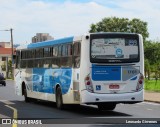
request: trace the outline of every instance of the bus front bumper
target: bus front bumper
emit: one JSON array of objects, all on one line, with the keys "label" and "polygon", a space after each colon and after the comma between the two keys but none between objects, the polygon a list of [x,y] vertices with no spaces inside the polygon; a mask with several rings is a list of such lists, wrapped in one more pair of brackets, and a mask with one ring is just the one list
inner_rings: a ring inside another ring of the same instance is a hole
[{"label": "bus front bumper", "polygon": [[111,94],[107,93],[107,94],[91,93],[86,90],[85,90],[81,92],[81,103],[86,104],[91,104],[106,103],[131,103],[129,104],[141,102],[144,100],[144,94],[143,90],[137,92],[129,93],[113,94],[113,93]]}]

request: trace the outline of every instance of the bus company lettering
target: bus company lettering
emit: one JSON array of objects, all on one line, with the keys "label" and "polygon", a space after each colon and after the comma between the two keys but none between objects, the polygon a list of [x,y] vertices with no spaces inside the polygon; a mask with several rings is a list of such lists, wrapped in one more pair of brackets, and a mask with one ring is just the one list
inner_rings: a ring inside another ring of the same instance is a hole
[{"label": "bus company lettering", "polygon": [[138,72],[137,71],[139,70],[128,70],[128,74],[137,74]]}]

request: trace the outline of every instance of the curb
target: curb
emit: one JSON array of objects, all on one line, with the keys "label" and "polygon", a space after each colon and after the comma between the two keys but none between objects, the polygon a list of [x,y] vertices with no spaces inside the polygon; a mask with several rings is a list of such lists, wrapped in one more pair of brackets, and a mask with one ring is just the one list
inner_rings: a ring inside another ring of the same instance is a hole
[{"label": "curb", "polygon": [[157,103],[160,104],[160,101],[156,101],[150,100],[145,99],[144,101],[149,102]]}]

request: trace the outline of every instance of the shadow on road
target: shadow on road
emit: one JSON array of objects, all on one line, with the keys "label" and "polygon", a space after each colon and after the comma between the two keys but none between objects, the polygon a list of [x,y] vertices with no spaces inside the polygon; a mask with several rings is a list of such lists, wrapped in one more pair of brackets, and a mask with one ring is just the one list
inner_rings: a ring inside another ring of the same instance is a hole
[{"label": "shadow on road", "polygon": [[0,84],[0,87],[6,87],[4,85]]},{"label": "shadow on road", "polygon": [[13,117],[12,113],[13,114],[12,112],[14,112],[9,108],[5,106],[8,105],[2,102],[0,102],[0,118],[6,118]]},{"label": "shadow on road", "polygon": [[[117,119],[117,117],[121,118],[126,117],[130,117],[131,115],[120,112],[114,111],[105,111],[101,112],[97,109],[99,108],[89,106],[81,105],[68,105],[64,110],[60,110],[56,108],[56,104],[51,102],[41,101],[33,101],[29,103],[27,103],[23,101],[9,101],[13,103],[10,106],[16,109],[17,109],[18,114],[18,118],[27,119],[43,119],[46,123],[69,124],[80,124],[78,123],[84,124],[103,123],[107,121],[109,119]],[[9,109],[5,106],[6,104],[2,102],[0,102],[1,110],[0,109],[0,114],[1,114],[10,118],[13,118],[13,111]]]},{"label": "shadow on road", "polygon": [[[101,116],[105,117],[103,116],[108,117],[122,117],[120,116],[124,117],[131,116],[131,115],[120,112],[114,111],[115,110],[111,111],[99,111],[97,107],[96,106],[94,107],[86,105],[66,105],[64,109],[62,110],[57,109],[56,107],[56,103],[45,101],[38,101],[40,100],[36,101],[35,100],[29,103],[26,104],[28,105],[41,106],[41,107],[49,109],[53,109],[53,114],[56,110],[57,111],[65,113],[70,113],[75,114],[79,116],[88,117],[101,117],[99,116],[103,117]],[[24,104],[25,107],[26,103],[24,102],[20,102]],[[14,103],[16,103],[15,101]]]}]

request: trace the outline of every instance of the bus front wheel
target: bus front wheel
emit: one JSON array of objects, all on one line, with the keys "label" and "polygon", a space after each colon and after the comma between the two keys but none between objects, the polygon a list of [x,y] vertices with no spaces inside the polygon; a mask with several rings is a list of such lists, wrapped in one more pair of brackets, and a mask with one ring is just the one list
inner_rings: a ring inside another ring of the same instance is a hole
[{"label": "bus front wheel", "polygon": [[116,104],[114,103],[110,103],[106,104],[100,104],[98,105],[98,109],[101,111],[110,110],[114,110],[116,106]]},{"label": "bus front wheel", "polygon": [[27,91],[25,86],[24,91],[24,96],[25,102],[30,102],[30,98],[28,97],[27,96]]},{"label": "bus front wheel", "polygon": [[61,88],[59,86],[56,91],[56,104],[58,109],[63,109],[63,102]]}]

